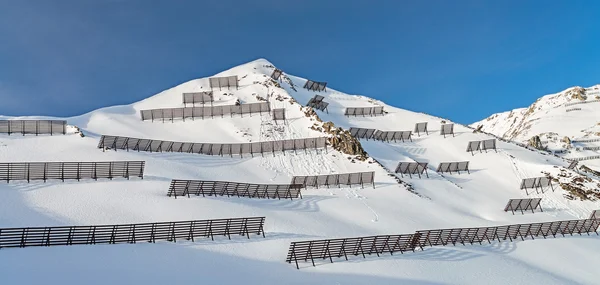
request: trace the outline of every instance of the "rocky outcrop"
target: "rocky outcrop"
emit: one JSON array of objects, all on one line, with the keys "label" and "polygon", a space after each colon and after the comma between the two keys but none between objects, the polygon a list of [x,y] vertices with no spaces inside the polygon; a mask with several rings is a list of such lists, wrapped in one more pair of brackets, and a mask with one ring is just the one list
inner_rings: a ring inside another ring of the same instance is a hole
[{"label": "rocky outcrop", "polygon": [[483,126],[484,125],[478,125],[474,131],[472,132],[474,133],[478,133],[482,132]]},{"label": "rocky outcrop", "polygon": [[340,127],[336,127],[333,122],[327,122],[323,123],[313,108],[307,107],[301,107],[306,117],[313,119],[318,122],[313,124],[310,128],[313,130],[331,135],[328,140],[329,145],[342,153],[354,156],[355,157],[349,157],[350,160],[358,160],[363,161],[367,160],[368,156],[366,152],[361,145],[359,140],[351,135],[350,132]]},{"label": "rocky outcrop", "polygon": [[587,97],[585,93],[585,89],[580,87],[576,87],[568,91],[566,95],[572,99],[580,100],[583,101],[587,99]]},{"label": "rocky outcrop", "polygon": [[73,127],[75,130],[74,134],[75,132],[75,134],[79,134],[82,138],[86,136],[84,134],[78,126],[73,126]]},{"label": "rocky outcrop", "polygon": [[540,150],[544,150],[544,148],[541,141],[539,136],[537,135],[534,136],[528,140],[528,146],[530,146],[536,149]]},{"label": "rocky outcrop", "polygon": [[[561,188],[567,192],[564,196],[570,200],[579,200],[583,201],[587,200],[592,201],[596,201],[600,199],[600,192],[596,189],[600,187],[600,183],[595,182],[594,180],[588,177],[580,175],[562,168],[561,171],[556,177],[553,177],[548,173],[543,172],[546,176],[550,178],[554,183],[558,183]],[[580,168],[583,169],[584,165]]]},{"label": "rocky outcrop", "polygon": [[565,195],[567,199],[574,200],[578,199],[582,201],[588,200],[593,201],[597,201],[600,197],[600,192],[588,189],[584,189],[579,185],[572,183],[560,183],[560,187],[569,193]]},{"label": "rocky outcrop", "polygon": [[598,177],[600,177],[600,172],[598,171],[596,171],[584,165],[580,165],[582,166],[579,166],[579,169],[583,171],[594,175]]},{"label": "rocky outcrop", "polygon": [[269,101],[265,98],[259,95],[254,94],[256,99],[259,101],[266,102],[267,102]]},{"label": "rocky outcrop", "polygon": [[313,108],[307,107],[308,108],[301,107],[301,109],[304,109],[304,113],[306,117],[313,118],[317,121],[319,122],[323,122],[322,121],[319,117],[316,112]]},{"label": "rocky outcrop", "polygon": [[571,140],[568,136],[564,136],[566,137],[563,137],[562,142],[563,142],[569,145],[571,144]]},{"label": "rocky outcrop", "polygon": [[364,150],[359,140],[351,135],[350,132],[341,128],[337,128],[332,122],[325,122],[322,127],[324,132],[333,136],[328,138],[328,141],[333,148],[345,154],[356,156],[353,158],[364,162],[367,158],[367,154]]}]

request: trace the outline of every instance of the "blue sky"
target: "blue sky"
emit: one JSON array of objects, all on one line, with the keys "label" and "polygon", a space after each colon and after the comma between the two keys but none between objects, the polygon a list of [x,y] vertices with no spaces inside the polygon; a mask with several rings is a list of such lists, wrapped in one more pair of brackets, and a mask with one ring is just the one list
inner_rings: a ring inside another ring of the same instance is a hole
[{"label": "blue sky", "polygon": [[540,96],[560,91],[571,86],[588,86],[600,83],[600,1],[367,1],[283,0],[241,1],[63,0],[51,1],[39,0],[0,0],[0,114],[73,116],[106,106],[132,103],[191,79],[208,76],[233,66],[259,58],[266,58],[290,74],[327,82],[332,87],[347,93],[367,95],[405,109],[428,113],[469,124],[493,113],[527,106]]}]

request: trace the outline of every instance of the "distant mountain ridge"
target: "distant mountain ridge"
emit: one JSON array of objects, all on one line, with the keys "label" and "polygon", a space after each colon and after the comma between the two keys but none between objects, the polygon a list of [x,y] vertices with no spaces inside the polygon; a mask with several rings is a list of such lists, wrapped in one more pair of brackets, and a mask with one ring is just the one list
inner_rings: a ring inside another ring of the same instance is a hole
[{"label": "distant mountain ridge", "polygon": [[536,139],[546,148],[552,151],[562,152],[578,146],[571,144],[571,140],[600,138],[600,85],[595,85],[587,88],[579,87],[572,87],[558,93],[546,95],[538,99],[527,108],[520,108],[505,112],[494,114],[483,120],[474,123],[470,126],[505,139],[523,143],[532,143]]}]

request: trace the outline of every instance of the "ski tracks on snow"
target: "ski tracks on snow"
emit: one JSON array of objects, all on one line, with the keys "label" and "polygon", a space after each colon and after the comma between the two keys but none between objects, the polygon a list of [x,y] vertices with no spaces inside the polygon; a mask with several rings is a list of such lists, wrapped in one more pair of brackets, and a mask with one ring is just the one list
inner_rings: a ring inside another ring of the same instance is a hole
[{"label": "ski tracks on snow", "polygon": [[[264,156],[261,161],[260,165],[265,168],[274,171],[279,174],[284,174],[291,176],[300,174],[305,175],[315,175],[334,172],[336,167],[331,161],[325,158],[324,150],[300,150],[296,153],[288,151],[282,154],[277,154],[273,157]],[[266,141],[292,139],[299,139],[303,138],[295,134],[302,133],[297,131],[294,125],[281,123],[276,125],[269,114],[261,116],[260,141]]]},{"label": "ski tracks on snow", "polygon": [[346,193],[346,197],[350,199],[353,198],[357,199],[357,200],[361,201],[362,204],[373,213],[374,217],[375,218],[370,221],[374,222],[378,222],[379,220],[379,216],[377,213],[366,201],[367,198],[359,194],[355,189],[351,188],[347,188]]},{"label": "ski tracks on snow", "polygon": [[520,179],[523,179],[528,177],[528,173],[521,167],[521,169],[518,164],[520,164],[519,163],[518,159],[517,159],[508,153],[503,150],[500,150],[509,160],[513,169],[513,173],[516,174],[514,175]]},{"label": "ski tracks on snow", "polygon": [[[331,160],[326,158],[326,154],[324,150],[308,150],[306,151],[302,150],[295,153],[291,152],[287,152],[283,154],[278,154],[273,157],[266,156],[262,158],[260,166],[270,170],[275,171],[276,175],[272,179],[274,180],[278,175],[282,174],[287,176],[302,175],[318,175],[332,173],[336,173],[336,166]],[[266,115],[261,115],[260,141],[292,139],[299,139],[304,138],[296,134],[303,133],[295,128],[293,124],[276,124],[268,114]],[[359,200],[367,209],[372,212],[374,217],[370,221],[375,222],[379,221],[379,214],[366,202],[367,198],[359,194],[357,189],[345,188],[346,194],[346,198]],[[329,192],[329,195],[336,195],[335,191],[329,188],[324,188]]]},{"label": "ski tracks on snow", "polygon": [[[552,212],[560,211],[567,212],[572,215],[580,218],[584,217],[586,212],[584,208],[578,207],[578,211],[572,209],[574,205],[569,206],[563,201],[564,197],[562,200],[551,193],[547,193],[551,189],[543,189],[541,194],[536,192],[537,196],[542,197],[543,204],[542,209],[551,209],[554,211],[546,211],[546,214],[556,217],[557,215]],[[520,164],[519,159],[512,156],[508,153],[501,150],[507,157],[510,160],[515,176],[521,179],[529,178],[533,177],[525,170],[526,169],[518,164]],[[561,189],[560,188],[555,190],[559,192]],[[560,192],[556,193],[560,196]],[[530,191],[535,191],[533,190],[527,190]]]}]

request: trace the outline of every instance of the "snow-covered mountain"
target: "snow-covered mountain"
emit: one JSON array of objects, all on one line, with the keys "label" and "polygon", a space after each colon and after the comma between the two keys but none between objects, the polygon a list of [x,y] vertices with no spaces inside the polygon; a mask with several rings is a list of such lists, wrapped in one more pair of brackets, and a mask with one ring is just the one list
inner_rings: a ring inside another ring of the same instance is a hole
[{"label": "snow-covered mountain", "polygon": [[587,88],[573,87],[558,93],[544,96],[540,98],[529,107],[495,114],[481,121],[473,123],[470,127],[479,128],[486,133],[490,133],[505,139],[536,146],[535,148],[546,149],[566,158],[574,159],[600,155],[597,151],[600,142],[593,142],[589,140],[600,139],[600,84]]},{"label": "snow-covered mountain", "polygon": [[[594,192],[599,179],[591,174],[583,176],[565,168],[569,161],[499,140],[497,152],[471,154],[465,150],[469,141],[494,138],[465,126],[455,125],[455,136],[444,137],[439,134],[440,124],[449,120],[404,110],[365,96],[344,94],[328,87],[327,91],[315,92],[301,88],[307,80],[285,73],[280,83],[269,78],[275,66],[261,58],[225,71],[215,76],[238,75],[240,89],[215,91],[215,105],[260,102],[268,98],[272,108],[286,108],[286,123],[274,122],[270,114],[167,122],[140,121],[140,109],[182,107],[182,93],[209,90],[209,77],[192,80],[130,105],[103,108],[80,116],[65,119],[84,133],[84,138],[72,132],[63,136],[0,136],[0,159],[4,162],[35,161],[78,161],[145,160],[145,179],[68,182],[15,182],[0,185],[0,227],[109,224],[257,216],[266,216],[266,238],[198,240],[191,242],[121,245],[65,246],[0,250],[0,272],[5,283],[90,284],[363,284],[455,284],[538,283],[542,284],[597,283],[596,269],[599,265],[600,238],[595,235],[485,245],[436,247],[402,255],[356,258],[331,264],[326,260],[315,267],[306,262],[299,270],[284,261],[291,241],[384,234],[403,234],[425,229],[484,226],[586,218],[600,205],[592,195],[577,196],[578,190]],[[239,158],[179,153],[103,151],[96,147],[101,134],[177,141],[226,143],[251,142],[333,135],[328,121],[345,130],[355,127],[394,131],[413,130],[415,123],[428,122],[429,134],[414,135],[411,142],[360,141],[360,146],[369,154],[366,160],[334,149]],[[375,187],[308,189],[295,201],[218,197],[198,197],[174,199],[166,196],[171,178],[196,179],[260,183],[289,183],[292,176],[375,171]],[[577,190],[554,185],[555,190],[532,196],[542,197],[543,212],[515,215],[503,211],[508,199],[528,197],[519,187],[521,179],[549,174],[566,186],[578,178]],[[427,162],[429,178],[405,177],[390,172],[401,161]],[[470,161],[471,174],[438,174],[435,170],[439,162]],[[387,114],[375,117],[345,117],[344,108],[383,106]],[[315,111],[303,106],[316,94],[322,95],[329,104],[327,112]],[[554,106],[540,106],[544,112],[563,108]],[[591,109],[594,102],[576,106]],[[585,136],[578,133],[564,133],[570,136]]]}]

